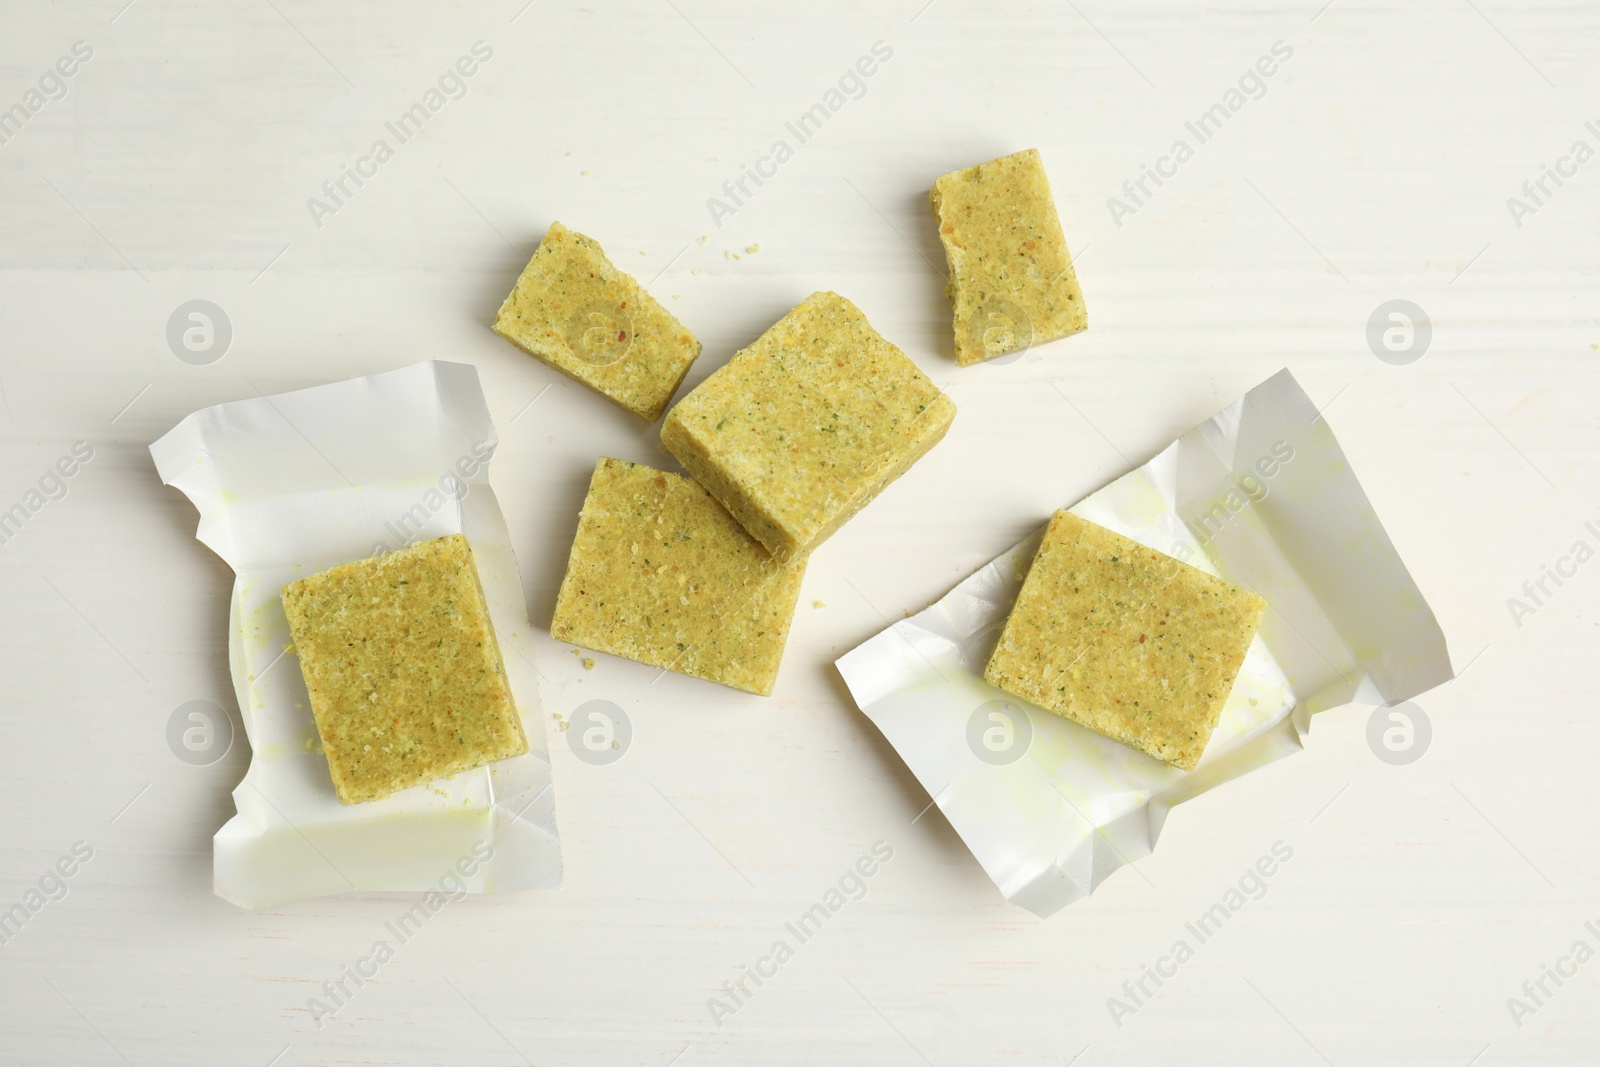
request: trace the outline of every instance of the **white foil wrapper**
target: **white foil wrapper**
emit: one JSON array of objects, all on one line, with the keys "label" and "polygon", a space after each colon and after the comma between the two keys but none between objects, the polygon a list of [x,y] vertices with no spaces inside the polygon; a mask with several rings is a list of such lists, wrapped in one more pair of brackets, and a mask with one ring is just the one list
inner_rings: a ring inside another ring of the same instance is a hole
[{"label": "white foil wrapper", "polygon": [[1350,703],[1395,704],[1453,678],[1443,633],[1384,530],[1325,420],[1285,369],[1139,467],[1068,509],[1073,513],[1258,593],[1270,606],[1198,767],[1187,773],[991,687],[981,676],[1043,533],[1035,534],[969,577],[936,604],[880,633],[836,662],[856,701],[897,750],[1007,899],[1045,917],[1093,891],[1116,868],[1149,854],[1172,806],[1303,747],[1311,714]]},{"label": "white foil wrapper", "polygon": [[[429,361],[393,372],[272,396],[219,405],[193,413],[150,447],[161,479],[185,492],[201,512],[197,536],[235,570],[229,633],[230,669],[252,754],[247,773],[233,793],[237,813],[214,837],[214,892],[241,907],[264,908],[302,898],[354,891],[507,891],[560,885],[561,860],[531,634],[509,533],[487,475],[497,438],[473,366]],[[508,677],[530,745],[526,755],[349,807],[338,802],[317,735],[281,601],[283,584],[330,567],[449,533],[463,533],[471,544]]]}]

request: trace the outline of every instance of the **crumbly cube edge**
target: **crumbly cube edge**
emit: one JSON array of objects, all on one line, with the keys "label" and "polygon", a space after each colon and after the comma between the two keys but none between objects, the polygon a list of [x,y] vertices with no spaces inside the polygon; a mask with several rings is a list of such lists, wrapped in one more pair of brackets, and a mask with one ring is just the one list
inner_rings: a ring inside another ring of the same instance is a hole
[{"label": "crumbly cube edge", "polygon": [[930,191],[930,201],[950,269],[946,290],[952,307],[957,362],[964,367],[1086,330],[1087,311],[1038,150],[1029,149],[939,177]]}]

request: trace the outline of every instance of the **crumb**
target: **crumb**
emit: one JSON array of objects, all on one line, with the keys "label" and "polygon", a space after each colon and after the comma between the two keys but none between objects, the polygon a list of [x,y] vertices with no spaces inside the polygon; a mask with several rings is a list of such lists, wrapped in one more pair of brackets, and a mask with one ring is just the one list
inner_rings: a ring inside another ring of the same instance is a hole
[{"label": "crumb", "polygon": [[587,177],[591,175],[591,171],[587,169],[581,170],[581,176]]},{"label": "crumb", "polygon": [[587,657],[582,658],[582,666],[587,670],[592,670],[595,666],[596,662],[593,658]]},{"label": "crumb", "polygon": [[693,276],[699,276],[701,272],[697,269],[691,269],[690,273]]},{"label": "crumb", "polygon": [[640,250],[639,253],[640,256],[646,256],[649,254],[644,250]]},{"label": "crumb", "polygon": [[741,259],[742,257],[730,250],[725,250],[724,254],[726,259],[730,261],[736,261]]},{"label": "crumb", "polygon": [[749,254],[753,254],[758,252],[762,249],[760,243],[754,243],[746,247],[745,251]]},{"label": "crumb", "polygon": [[710,238],[706,235],[702,235],[697,238],[698,243],[703,246],[707,244]]},{"label": "crumb", "polygon": [[812,607],[815,609],[822,609],[826,607],[825,601],[817,599],[813,601]]}]

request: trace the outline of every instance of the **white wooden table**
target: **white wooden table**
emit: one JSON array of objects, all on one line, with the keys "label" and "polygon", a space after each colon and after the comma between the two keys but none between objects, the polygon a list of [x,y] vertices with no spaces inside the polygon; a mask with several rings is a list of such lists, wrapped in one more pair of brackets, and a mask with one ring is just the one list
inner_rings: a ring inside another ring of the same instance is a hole
[{"label": "white wooden table", "polygon": [[[1568,557],[1576,541],[1600,549],[1600,321],[1600,119],[1594,5],[1443,0],[1396,9],[1344,0],[1192,10],[1185,4],[811,4],[771,13],[713,0],[636,0],[587,8],[555,0],[416,5],[78,0],[0,14],[0,147],[0,507],[26,511],[0,548],[4,744],[0,748],[0,906],[28,913],[0,948],[0,1062],[7,1064],[1239,1064],[1579,1064],[1600,1057],[1600,963],[1569,956],[1576,941],[1600,950],[1596,678],[1600,563]],[[1433,726],[1424,757],[1392,766],[1368,748],[1366,707],[1320,716],[1306,751],[1177,810],[1154,855],[1048,922],[1006,904],[846,693],[831,661],[1286,364],[1320,404],[1450,639],[1460,679],[1418,700]],[[156,480],[145,446],[198,406],[397,367],[434,356],[478,365],[503,439],[492,475],[515,534],[531,618],[541,634],[547,714],[607,698],[628,711],[635,737],[619,762],[589,766],[551,734],[567,882],[559,891],[470,899],[444,909],[318,1028],[306,1004],[372,948],[409,897],[335,897],[246,914],[210,894],[210,842],[248,757],[242,740],[209,766],[180,762],[166,741],[174,709],[198,699],[235,711],[224,654],[229,571],[193,538],[194,510]],[[947,440],[813,557],[776,694],[765,701],[603,656],[591,671],[545,633],[587,475],[599,454],[670,463],[650,428],[499,341],[485,324],[552,218],[596,236],[706,342],[692,384],[815,288],[844,292],[951,394],[961,411]],[[999,366],[956,369],[926,188],[935,175],[1030,145],[1042,150],[1078,262],[1092,329]],[[707,1005],[879,840],[894,850],[869,887],[725,1019]],[[1255,899],[1128,1014],[1110,1008],[1277,841],[1294,851]],[[1368,318],[1395,298],[1424,308],[1432,331],[1421,358],[1396,366],[1368,347]],[[229,342],[181,361],[167,341],[169,316],[191,299],[223,309]],[[839,107],[803,144],[785,124],[830,101]],[[732,205],[722,187],[759,164],[770,176]],[[843,77],[881,41],[871,77]]]}]

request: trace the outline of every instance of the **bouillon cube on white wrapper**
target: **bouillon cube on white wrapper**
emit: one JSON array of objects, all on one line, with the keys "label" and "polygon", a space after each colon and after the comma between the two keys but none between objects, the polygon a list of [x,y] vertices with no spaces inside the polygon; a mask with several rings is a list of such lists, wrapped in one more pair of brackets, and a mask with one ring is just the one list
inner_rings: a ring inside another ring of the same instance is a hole
[{"label": "bouillon cube on white wrapper", "polygon": [[1389,539],[1327,424],[1285,369],[1151,459],[1069,509],[1075,514],[1264,596],[1270,606],[1197,768],[1187,773],[985,684],[983,671],[1042,536],[1042,530],[972,575],[937,603],[865,642],[836,663],[853,696],[911,769],[1007,899],[1043,917],[1092,892],[1115,868],[1149,854],[1172,806],[1303,747],[1311,714],[1350,703],[1392,704],[1415,696],[1453,677],[1443,633]]},{"label": "bouillon cube on white wrapper", "polygon": [[[474,367],[434,361],[383,374],[277,395],[223,404],[193,413],[150,447],[161,479],[185,492],[200,511],[198,536],[236,571],[230,610],[229,664],[252,753],[247,773],[232,795],[238,812],[214,837],[214,883],[217,894],[242,907],[261,908],[312,896],[359,891],[500,891],[556,886],[561,881],[561,859],[529,624],[509,534],[487,475],[497,439]],[[320,745],[280,599],[284,583],[331,567],[455,532],[470,542],[502,656],[530,745],[527,754],[354,806],[338,803]]]}]

